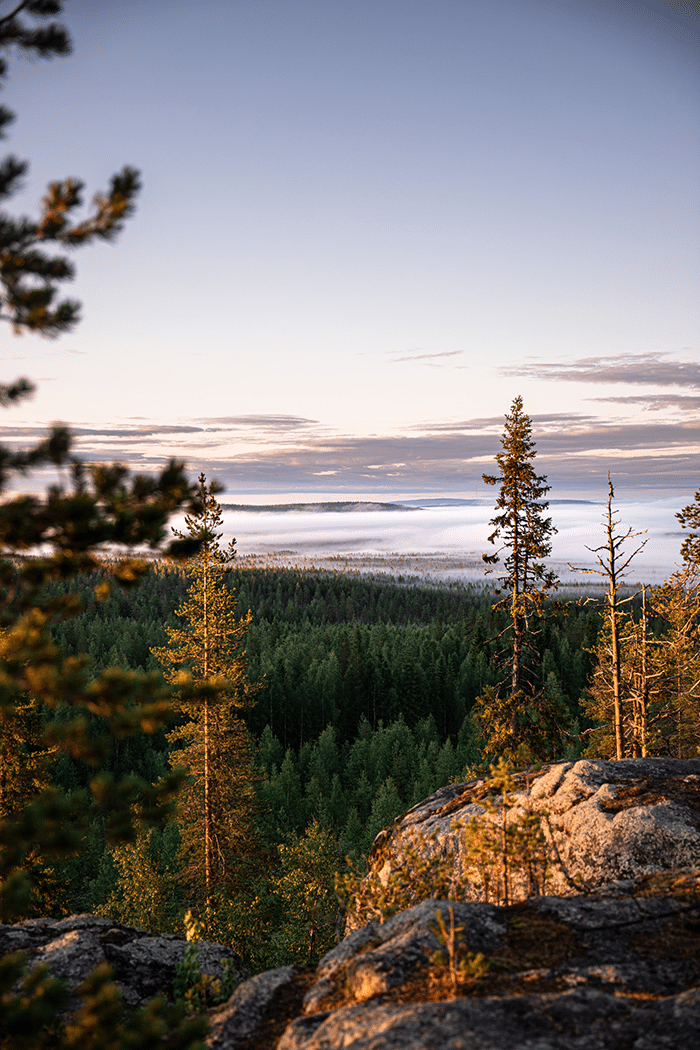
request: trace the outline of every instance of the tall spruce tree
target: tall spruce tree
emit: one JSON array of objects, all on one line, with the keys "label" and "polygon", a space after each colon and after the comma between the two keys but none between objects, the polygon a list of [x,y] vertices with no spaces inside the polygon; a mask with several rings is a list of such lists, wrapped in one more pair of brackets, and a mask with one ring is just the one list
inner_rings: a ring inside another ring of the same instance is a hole
[{"label": "tall spruce tree", "polygon": [[176,685],[185,675],[221,690],[215,695],[205,695],[201,702],[182,701],[183,723],[169,734],[170,741],[181,744],[170,759],[188,769],[189,778],[180,795],[179,806],[186,882],[200,908],[205,926],[212,932],[213,898],[242,887],[244,867],[258,849],[254,822],[253,761],[249,739],[241,713],[252,704],[255,688],[248,680],[244,644],[252,614],[238,617],[236,601],[224,578],[235,555],[235,540],[225,550],[220,547],[221,509],[215,498],[218,487],[200,474],[196,510],[185,518],[188,535],[199,543],[199,550],[186,570],[190,582],[186,601],[175,611],[183,625],[177,627],[165,626],[169,645],[151,650],[165,668],[166,677]]},{"label": "tall spruce tree", "polygon": [[[546,476],[535,474],[536,445],[533,440],[531,418],[523,411],[523,399],[519,396],[514,399],[507,416],[501,441],[502,451],[495,456],[500,475],[482,474],[486,485],[500,486],[495,508],[497,512],[490,522],[494,529],[487,539],[493,544],[500,540],[501,546],[494,554],[481,554],[486,565],[495,566],[502,561],[503,573],[498,577],[501,591],[507,592],[497,606],[508,611],[508,647],[500,654],[508,669],[508,677],[497,690],[482,697],[475,714],[501,752],[516,753],[521,742],[527,748],[528,723],[534,726],[545,718],[560,717],[564,711],[537,712],[537,702],[545,703],[544,690],[539,688],[528,657],[535,633],[535,620],[540,615],[545,597],[558,585],[556,574],[546,567],[544,560],[551,552],[551,537],[556,531],[550,518],[544,516],[549,504],[543,499],[550,489]],[[541,724],[536,735],[539,739]]]}]

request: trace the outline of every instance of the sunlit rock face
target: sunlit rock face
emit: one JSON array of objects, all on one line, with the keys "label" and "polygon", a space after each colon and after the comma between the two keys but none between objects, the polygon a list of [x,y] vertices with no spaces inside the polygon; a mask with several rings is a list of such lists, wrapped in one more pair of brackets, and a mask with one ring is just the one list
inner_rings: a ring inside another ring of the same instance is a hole
[{"label": "sunlit rock face", "polygon": [[[351,932],[310,971],[292,968],[259,976],[236,991],[217,1022],[210,1049],[345,1050],[613,1050],[628,1046],[640,1050],[685,1050],[700,1043],[700,761],[649,760],[585,761],[553,765],[535,777],[519,776],[506,810],[485,806],[484,781],[446,787],[404,815],[378,836],[370,858],[376,885],[387,887],[406,864],[423,865],[423,874],[413,882],[423,892],[432,861],[451,872],[453,885],[463,894],[450,900],[424,899],[383,921],[356,922]],[[473,899],[484,892],[469,867],[463,846],[464,827],[472,817],[500,828],[526,815],[544,835],[548,878],[543,894],[535,896],[513,860],[509,905]],[[454,936],[451,962],[447,941]]]},{"label": "sunlit rock face", "polygon": [[[653,758],[616,761],[584,760],[553,765],[537,776],[519,775],[505,816],[509,823],[530,812],[540,818],[541,830],[549,846],[545,893],[565,895],[588,891],[619,880],[642,877],[671,869],[700,866],[700,759],[684,760]],[[485,784],[480,780],[445,787],[404,814],[377,836],[370,855],[370,868],[385,886],[406,862],[407,851],[424,860],[441,859],[450,865],[455,897],[466,900],[484,900],[483,884],[476,878],[465,850],[464,828],[472,819],[497,825],[503,814],[484,812]],[[524,899],[531,891],[525,872],[512,871],[510,900]]]},{"label": "sunlit rock face", "polygon": [[[537,897],[507,908],[481,903],[432,900],[351,933],[310,972],[290,967],[262,974],[243,984],[215,1018],[209,1049],[348,1050],[554,1050],[685,1049],[700,1044],[700,958],[697,948],[697,928],[700,915],[700,870],[614,884],[601,891],[575,897]],[[441,913],[445,930],[458,930],[455,971],[461,959],[482,959],[475,976],[453,982],[436,913]]]},{"label": "sunlit rock face", "polygon": [[[405,860],[407,843],[417,858],[445,860],[465,895],[460,899],[425,899],[385,919],[363,924],[350,933],[312,969],[288,966],[244,979],[226,1004],[211,1013],[208,1050],[531,1050],[686,1050],[700,1043],[700,761],[648,760],[562,762],[533,777],[519,777],[505,813],[506,821],[533,814],[548,836],[550,882],[544,894],[526,898],[516,870],[509,904],[469,899],[470,874],[462,848],[463,825],[473,816],[503,827],[503,811],[485,809],[484,782],[448,786],[397,820],[376,839],[371,858],[373,870],[387,882]],[[74,987],[99,963],[110,962],[129,1006],[136,1006],[157,992],[167,994],[187,943],[176,938],[157,937],[89,915],[56,921],[38,920],[0,928],[0,952],[27,950],[31,963],[45,961]],[[199,944],[202,969],[218,977],[228,951],[220,945]]]}]

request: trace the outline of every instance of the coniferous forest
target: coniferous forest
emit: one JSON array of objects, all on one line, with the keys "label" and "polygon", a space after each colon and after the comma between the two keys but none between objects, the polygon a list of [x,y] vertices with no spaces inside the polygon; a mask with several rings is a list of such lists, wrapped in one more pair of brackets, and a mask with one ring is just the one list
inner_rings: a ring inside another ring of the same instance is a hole
[{"label": "coniferous forest", "polygon": [[[70,698],[78,678],[83,702],[42,703],[42,693],[54,696],[53,671],[42,685],[43,670],[4,717],[0,753],[0,808],[6,814],[56,790],[77,819],[75,841],[48,860],[39,850],[26,853],[22,872],[31,876],[31,893],[19,910],[23,916],[90,911],[150,930],[179,933],[194,923],[201,935],[230,945],[251,970],[315,959],[337,939],[343,920],[336,891],[348,871],[361,872],[373,840],[394,818],[445,784],[484,772],[499,758],[521,767],[569,758],[698,753],[700,631],[697,534],[690,531],[680,552],[685,566],[661,587],[632,594],[624,585],[636,535],[618,525],[611,482],[596,573],[607,583],[606,595],[569,600],[557,596],[558,581],[541,560],[550,553],[546,477],[534,475],[530,422],[518,397],[507,416],[497,477],[484,479],[501,485],[491,540],[503,544],[484,561],[498,567],[497,586],[417,583],[320,571],[237,567],[234,547],[220,548],[222,517],[214,483],[192,486],[186,533],[176,532],[175,543],[189,558],[148,562],[92,560],[83,571],[43,573],[33,598],[44,640],[30,667],[61,666]],[[6,601],[11,606],[40,564],[29,558],[7,566]],[[698,526],[697,499],[677,515],[686,529]],[[116,694],[118,706],[106,723],[105,688]]]},{"label": "coniferous forest", "polygon": [[[216,542],[221,510],[201,477],[200,514],[190,518],[190,531],[206,551],[183,565],[159,560],[131,588],[114,587],[115,565],[107,561],[93,570],[46,586],[44,599],[52,606],[75,602],[74,614],[56,618],[50,631],[62,659],[86,659],[88,675],[100,680],[114,669],[160,678],[165,666],[177,685],[177,666],[197,666],[209,651],[207,673],[240,677],[229,701],[210,707],[211,748],[203,743],[202,700],[175,705],[167,722],[154,730],[114,739],[100,770],[116,783],[131,778],[157,787],[180,765],[189,773],[174,816],[162,827],[140,826],[135,842],[109,843],[98,799],[85,816],[83,851],[45,865],[37,858],[34,896],[26,914],[92,911],[151,929],[182,933],[185,911],[196,916],[207,936],[231,944],[252,969],[315,958],[336,939],[340,921],[335,880],[351,864],[360,871],[374,837],[398,815],[443,785],[482,771],[501,753],[517,764],[615,754],[610,595],[567,600],[546,596],[531,619],[520,659],[529,689],[518,696],[518,726],[513,730],[511,685],[512,607],[488,586],[423,583],[312,570],[241,568]],[[686,678],[698,656],[696,600],[691,550],[683,580],[673,579],[650,593],[616,594],[620,650],[617,672],[625,699],[620,709],[627,754],[697,753],[697,699],[680,678],[679,646]],[[59,735],[67,711],[30,704],[18,716],[25,775],[80,797],[94,774],[90,759],[46,749],[46,740]],[[12,745],[7,721],[3,749],[3,796],[8,799]],[[87,731],[99,735],[100,716],[87,714]],[[211,858],[200,864],[202,839],[210,842]],[[212,634],[201,635],[207,602]],[[18,797],[29,788],[17,773]],[[511,749],[502,727],[515,734]]]},{"label": "coniferous forest", "polygon": [[[361,863],[377,833],[397,815],[446,783],[463,778],[483,761],[478,732],[470,716],[476,697],[499,680],[495,655],[507,616],[493,607],[493,593],[481,587],[405,585],[351,576],[234,567],[225,574],[225,585],[241,616],[252,614],[246,637],[247,678],[257,686],[251,703],[242,713],[254,765],[256,845],[262,856],[299,846],[310,835],[320,836],[336,871],[346,855]],[[81,598],[82,612],[53,626],[53,637],[64,656],[86,654],[96,675],[113,667],[159,673],[160,666],[154,651],[167,645],[167,631],[178,627],[175,612],[187,596],[188,578],[180,567],[159,563],[129,591],[113,588],[105,598],[100,587],[110,580],[109,568],[51,588],[52,600],[68,590]],[[539,676],[546,693],[565,708],[558,748],[546,759],[580,754],[582,718],[579,701],[589,676],[601,618],[596,607],[576,604],[553,609],[540,638]],[[62,888],[58,905],[67,911],[96,911],[110,901],[124,919],[141,924],[150,916],[131,912],[123,894],[134,887],[134,858],[127,877],[123,855],[105,846],[97,811],[88,831],[90,849],[77,861],[66,860],[56,881]],[[174,745],[168,742],[178,716],[168,728],[118,741],[106,770],[117,778],[132,773],[153,784],[168,771]],[[181,928],[181,902],[166,887],[168,877],[177,886],[178,833],[176,824],[161,834],[151,831],[149,861],[155,891],[164,900],[154,925]],[[91,774],[87,765],[63,755],[51,765],[51,778],[66,790],[85,788]],[[134,906],[142,910],[149,894],[142,888],[133,894]]]}]

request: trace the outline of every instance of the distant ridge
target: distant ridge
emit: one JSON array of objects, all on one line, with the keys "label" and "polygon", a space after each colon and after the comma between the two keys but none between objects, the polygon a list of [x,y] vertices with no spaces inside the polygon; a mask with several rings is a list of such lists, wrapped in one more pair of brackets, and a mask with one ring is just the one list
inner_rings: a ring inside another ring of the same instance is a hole
[{"label": "distant ridge", "polygon": [[[465,499],[460,498],[438,497],[391,502],[357,501],[331,501],[312,503],[293,503],[258,505],[221,503],[223,510],[245,512],[266,512],[281,513],[298,511],[307,512],[326,512],[335,513],[389,511],[410,511],[429,508],[471,506],[493,506],[493,500],[483,498]],[[548,501],[551,505],[570,504],[589,505],[595,501],[570,499],[553,499]]]},{"label": "distant ridge", "polygon": [[468,499],[462,498],[439,497],[433,498],[409,499],[391,505],[408,509],[436,507],[471,506],[479,506],[483,505],[490,506],[493,504],[493,500],[481,498]]},{"label": "distant ridge", "polygon": [[235,511],[256,512],[279,512],[308,511],[342,513],[357,511],[410,511],[418,508],[397,503],[383,503],[368,501],[358,501],[352,502],[334,501],[336,502],[298,503],[261,505],[221,504],[222,509]]},{"label": "distant ridge", "polygon": [[[410,509],[438,507],[483,506],[493,507],[494,500],[487,498],[474,498],[470,499],[460,498],[439,497],[435,498],[410,499],[399,502],[395,505]],[[582,504],[589,505],[597,501],[574,499],[551,499],[547,501],[550,505],[573,504]]]}]

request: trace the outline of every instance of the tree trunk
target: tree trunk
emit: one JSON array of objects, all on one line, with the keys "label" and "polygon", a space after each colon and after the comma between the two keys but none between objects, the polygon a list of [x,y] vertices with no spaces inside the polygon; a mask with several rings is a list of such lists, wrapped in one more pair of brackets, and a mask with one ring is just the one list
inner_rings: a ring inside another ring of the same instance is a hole
[{"label": "tree trunk", "polygon": [[[203,735],[204,761],[204,841],[205,863],[205,894],[207,915],[208,919],[211,905],[212,867],[211,861],[212,853],[212,831],[210,765],[209,699],[205,697],[204,704]],[[205,548],[202,553],[204,559],[203,570],[203,675],[205,682],[209,675],[209,649],[210,645],[209,604],[209,569],[208,552]]]},{"label": "tree trunk", "polygon": [[612,485],[608,501],[608,515],[607,528],[609,567],[609,584],[608,599],[611,633],[611,648],[612,662],[611,667],[613,691],[613,717],[615,737],[616,756],[618,760],[623,758],[624,744],[621,703],[621,674],[619,628],[619,616],[617,598],[616,552],[614,541],[614,524],[612,516]]}]

